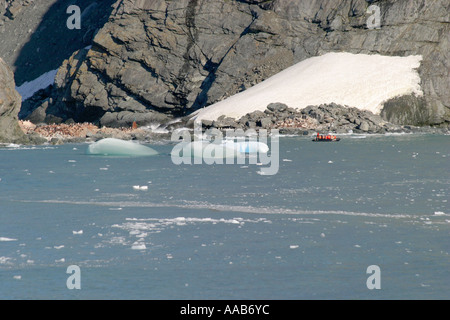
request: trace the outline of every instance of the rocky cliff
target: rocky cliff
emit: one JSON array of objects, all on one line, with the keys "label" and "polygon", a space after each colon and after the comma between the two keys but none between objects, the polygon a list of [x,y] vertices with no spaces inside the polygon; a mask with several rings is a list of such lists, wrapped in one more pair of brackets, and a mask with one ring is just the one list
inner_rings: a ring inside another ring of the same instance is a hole
[{"label": "rocky cliff", "polygon": [[56,78],[55,88],[43,107],[40,100],[28,107],[28,114],[38,107],[53,119],[83,121],[93,121],[112,126],[130,125],[134,120],[141,124],[166,121],[174,117],[183,116],[248,88],[292,65],[307,58],[329,52],[341,51],[395,56],[422,55],[423,59],[419,71],[424,97],[408,96],[387,101],[381,116],[394,123],[425,125],[447,125],[450,121],[450,56],[450,2],[446,0],[383,0],[377,1],[355,0],[260,0],[120,0],[115,2],[108,20],[95,34],[91,47],[79,50],[63,62]]},{"label": "rocky cliff", "polygon": [[[19,86],[25,82],[33,80],[46,72],[59,68],[64,60],[70,57],[73,52],[91,44],[96,31],[103,26],[108,19],[112,9],[111,6],[116,0],[2,0],[0,4],[0,55],[11,68],[15,75],[16,84]],[[66,23],[71,14],[67,9],[70,5],[77,5],[81,12],[81,28],[69,30]]]},{"label": "rocky cliff", "polygon": [[21,104],[21,97],[15,89],[14,75],[10,69],[0,57],[0,143],[23,143],[27,141],[26,137],[20,128],[18,122],[18,115]]}]

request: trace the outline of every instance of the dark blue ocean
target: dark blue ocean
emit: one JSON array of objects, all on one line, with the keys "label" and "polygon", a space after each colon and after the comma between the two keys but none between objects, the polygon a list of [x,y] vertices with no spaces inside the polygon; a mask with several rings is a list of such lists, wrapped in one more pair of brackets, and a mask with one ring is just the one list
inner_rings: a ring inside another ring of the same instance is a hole
[{"label": "dark blue ocean", "polygon": [[[59,146],[25,146],[7,145],[0,148],[0,299],[382,299],[450,299],[450,135],[398,134],[394,135],[346,135],[337,143],[313,143],[309,137],[280,137],[279,169],[276,175],[260,175],[260,166],[253,164],[175,165],[169,156],[174,144],[160,142],[148,145],[160,153],[149,157],[107,157],[86,155],[87,144],[70,144]],[[375,280],[381,288],[369,289],[367,267],[376,265],[380,269]],[[80,288],[68,289],[68,266],[78,266],[75,282]]]}]

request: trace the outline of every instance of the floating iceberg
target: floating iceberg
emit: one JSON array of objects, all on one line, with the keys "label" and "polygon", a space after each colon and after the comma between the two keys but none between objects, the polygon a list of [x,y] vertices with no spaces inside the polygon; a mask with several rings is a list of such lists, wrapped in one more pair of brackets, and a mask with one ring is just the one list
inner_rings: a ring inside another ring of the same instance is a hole
[{"label": "floating iceberg", "polygon": [[193,141],[188,148],[191,148],[193,157],[196,158],[212,159],[227,158],[244,157],[240,152],[236,150],[235,146],[224,143],[220,144],[207,142],[203,141]]},{"label": "floating iceberg", "polygon": [[256,141],[247,141],[239,142],[227,141],[226,143],[227,147],[235,148],[238,152],[248,154],[262,153],[266,153],[270,150],[269,149],[268,145],[262,142]]},{"label": "floating iceberg", "polygon": [[[185,155],[200,158],[210,158],[214,159],[221,158],[226,158],[243,157],[247,154],[267,153],[269,149],[268,145],[262,142],[254,141],[246,141],[238,142],[225,140],[221,143],[212,143],[205,141],[194,141],[186,144],[183,149],[183,155]],[[172,153],[175,157],[180,150],[175,149]]]},{"label": "floating iceberg", "polygon": [[113,138],[106,138],[99,141],[89,145],[86,152],[91,155],[119,156],[151,156],[156,155],[159,153],[153,149],[137,143]]}]

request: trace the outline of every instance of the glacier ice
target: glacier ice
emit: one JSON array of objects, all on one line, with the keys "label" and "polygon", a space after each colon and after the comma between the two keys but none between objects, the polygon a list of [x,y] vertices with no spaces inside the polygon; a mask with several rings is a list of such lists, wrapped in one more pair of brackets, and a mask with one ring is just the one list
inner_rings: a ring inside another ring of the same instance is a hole
[{"label": "glacier ice", "polygon": [[218,163],[222,163],[222,159],[240,159],[245,161],[246,155],[266,154],[270,149],[266,143],[255,141],[244,141],[224,140],[215,142],[211,142],[202,140],[195,140],[191,142],[183,142],[176,145],[172,150],[171,155],[172,161],[176,164],[187,163],[191,163],[191,158],[198,159],[203,159],[207,164]]},{"label": "glacier ice", "polygon": [[86,153],[92,155],[117,156],[151,156],[156,155],[159,153],[153,149],[135,142],[128,141],[112,138],[105,138],[89,145],[87,149]]},{"label": "glacier ice", "polygon": [[244,141],[240,142],[228,141],[226,143],[227,147],[228,147],[234,148],[241,153],[249,154],[260,153],[266,153],[270,150],[269,149],[268,145],[262,142],[256,141]]}]

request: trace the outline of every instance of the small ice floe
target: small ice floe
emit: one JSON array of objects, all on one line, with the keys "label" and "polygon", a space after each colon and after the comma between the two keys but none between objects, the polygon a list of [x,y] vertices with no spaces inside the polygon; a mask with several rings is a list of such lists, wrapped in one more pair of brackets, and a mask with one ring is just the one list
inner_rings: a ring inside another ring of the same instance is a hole
[{"label": "small ice floe", "polygon": [[21,280],[21,275],[15,275],[14,274],[13,279],[17,280]]},{"label": "small ice floe", "polygon": [[55,260],[56,263],[64,263],[65,262],[65,258],[62,258],[58,260]]},{"label": "small ice floe", "polygon": [[0,242],[6,242],[13,241],[17,241],[17,239],[10,238],[4,237],[0,237]]},{"label": "small ice floe", "polygon": [[292,160],[290,159],[282,159],[283,162],[292,162]]},{"label": "small ice floe", "polygon": [[325,234],[323,233],[322,233],[319,235],[323,238],[325,238]]},{"label": "small ice floe", "polygon": [[148,190],[148,186],[146,186],[134,185],[133,188],[135,190],[145,191]]},{"label": "small ice floe", "polygon": [[257,171],[256,173],[263,176],[266,175],[271,175],[271,174],[265,171],[261,170]]},{"label": "small ice floe", "polygon": [[75,235],[79,235],[83,234],[83,230],[78,230],[80,231],[73,231],[71,232]]},{"label": "small ice floe", "polygon": [[361,246],[357,244],[355,245],[353,246],[357,248],[358,248],[362,247]]},{"label": "small ice floe", "polygon": [[437,211],[433,213],[435,214],[434,215],[438,216],[445,215],[445,213],[441,211]]},{"label": "small ice floe", "polygon": [[69,163],[76,163],[76,160],[68,160]]},{"label": "small ice floe", "polygon": [[98,169],[102,171],[106,171],[110,168],[103,167]]},{"label": "small ice floe", "polygon": [[290,245],[290,249],[297,249],[299,246],[300,245]]},{"label": "small ice floe", "polygon": [[133,244],[131,248],[133,250],[145,250],[146,248],[146,247],[145,243],[137,242],[133,243]]},{"label": "small ice floe", "polygon": [[0,256],[0,265],[3,264],[9,264],[10,262],[11,259],[12,261],[12,258],[3,256]]},{"label": "small ice floe", "polygon": [[59,245],[61,246],[54,246],[53,248],[58,250],[64,248],[64,245]]}]

